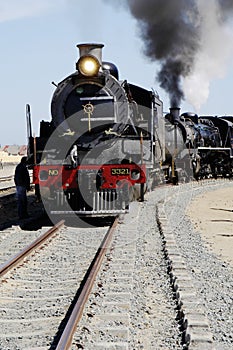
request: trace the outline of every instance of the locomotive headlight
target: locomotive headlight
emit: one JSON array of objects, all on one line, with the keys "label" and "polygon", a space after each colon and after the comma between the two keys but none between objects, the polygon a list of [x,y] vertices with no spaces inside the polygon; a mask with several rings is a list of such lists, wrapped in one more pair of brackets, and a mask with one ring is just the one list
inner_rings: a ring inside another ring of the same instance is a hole
[{"label": "locomotive headlight", "polygon": [[98,72],[100,67],[100,64],[97,58],[93,56],[83,56],[78,60],[77,64],[77,68],[82,75],[87,76],[93,76],[97,75]]}]

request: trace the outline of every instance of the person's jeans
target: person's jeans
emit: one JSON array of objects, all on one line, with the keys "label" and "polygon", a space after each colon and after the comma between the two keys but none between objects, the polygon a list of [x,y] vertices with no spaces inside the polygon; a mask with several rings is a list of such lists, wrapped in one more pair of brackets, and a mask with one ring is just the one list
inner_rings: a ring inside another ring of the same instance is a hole
[{"label": "person's jeans", "polygon": [[16,194],[17,202],[18,214],[19,218],[24,218],[28,216],[27,209],[27,194],[26,187],[22,186],[16,186]]}]

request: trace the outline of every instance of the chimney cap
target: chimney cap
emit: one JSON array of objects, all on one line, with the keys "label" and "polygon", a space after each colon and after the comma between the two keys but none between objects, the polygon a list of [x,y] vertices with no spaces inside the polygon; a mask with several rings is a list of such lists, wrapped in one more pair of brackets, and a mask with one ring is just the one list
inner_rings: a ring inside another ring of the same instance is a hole
[{"label": "chimney cap", "polygon": [[104,44],[96,43],[82,43],[75,45],[79,48],[86,47],[90,47],[103,48],[104,46]]}]

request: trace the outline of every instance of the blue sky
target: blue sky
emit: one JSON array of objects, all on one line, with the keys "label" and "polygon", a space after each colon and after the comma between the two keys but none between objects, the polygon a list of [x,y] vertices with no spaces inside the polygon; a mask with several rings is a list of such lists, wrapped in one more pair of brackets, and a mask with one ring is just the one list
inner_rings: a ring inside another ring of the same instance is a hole
[{"label": "blue sky", "polygon": [[[1,0],[0,7],[0,32],[1,62],[0,66],[1,88],[1,115],[0,144],[26,144],[25,106],[28,102],[31,106],[33,130],[38,136],[40,119],[50,120],[50,102],[55,87],[50,83],[53,81],[58,82],[75,70],[75,63],[78,57],[77,43],[96,42],[104,44],[103,55],[104,60],[113,62],[118,66],[121,78],[149,89],[153,87],[159,94],[164,103],[164,109],[169,110],[169,102],[167,94],[160,88],[155,78],[159,67],[156,62],[150,62],[143,54],[143,44],[140,38],[136,22],[127,11],[118,6],[114,8],[102,0],[41,0],[36,2],[32,0]],[[220,78],[212,80],[207,100],[200,108],[200,114],[233,114],[233,99],[232,94],[233,72],[233,56],[228,60],[227,67]],[[181,107],[183,111],[195,109],[189,104],[184,102]]]}]

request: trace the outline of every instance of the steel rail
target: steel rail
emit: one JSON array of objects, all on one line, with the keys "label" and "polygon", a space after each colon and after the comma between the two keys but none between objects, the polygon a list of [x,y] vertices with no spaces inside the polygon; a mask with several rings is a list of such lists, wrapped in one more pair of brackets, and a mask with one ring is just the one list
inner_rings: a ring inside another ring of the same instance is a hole
[{"label": "steel rail", "polygon": [[71,345],[74,333],[75,333],[77,325],[82,316],[83,310],[86,303],[90,294],[96,277],[100,268],[107,249],[108,249],[111,243],[115,229],[118,223],[118,216],[116,218],[106,234],[96,254],[94,259],[91,264],[85,277],[85,282],[82,288],[82,290],[75,305],[56,347],[56,350],[68,350]]},{"label": "steel rail", "polygon": [[0,182],[9,181],[13,180],[14,179],[14,175],[10,175],[8,176],[0,177]]},{"label": "steel rail", "polygon": [[34,241],[30,244],[24,248],[14,256],[11,258],[5,263],[0,266],[0,277],[1,277],[14,267],[18,265],[21,261],[33,251],[38,248],[50,237],[54,234],[63,226],[65,221],[61,220],[50,229],[40,236]]}]

